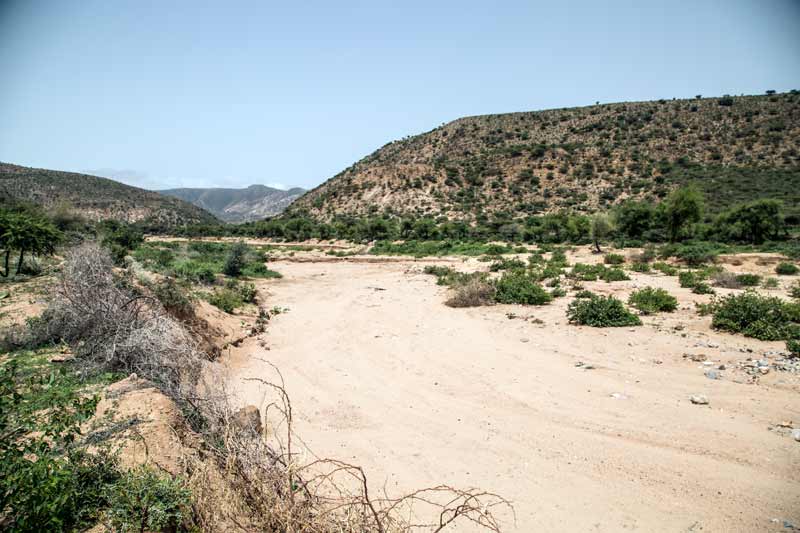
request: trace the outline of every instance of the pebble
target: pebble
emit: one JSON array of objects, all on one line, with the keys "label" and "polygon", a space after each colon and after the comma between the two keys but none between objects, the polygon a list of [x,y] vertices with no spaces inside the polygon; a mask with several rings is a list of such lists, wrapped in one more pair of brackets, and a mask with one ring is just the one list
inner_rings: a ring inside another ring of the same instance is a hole
[{"label": "pebble", "polygon": [[612,398],[619,399],[627,399],[627,396],[623,395],[625,394],[617,393],[613,393],[610,395]]},{"label": "pebble", "polygon": [[792,438],[796,441],[800,442],[800,428],[796,428],[792,430]]},{"label": "pebble", "polygon": [[704,395],[692,395],[690,398],[691,403],[698,405],[707,405],[710,403],[709,402],[708,398]]},{"label": "pebble", "polygon": [[705,375],[708,379],[717,380],[721,377],[719,373],[715,370],[706,370]]}]

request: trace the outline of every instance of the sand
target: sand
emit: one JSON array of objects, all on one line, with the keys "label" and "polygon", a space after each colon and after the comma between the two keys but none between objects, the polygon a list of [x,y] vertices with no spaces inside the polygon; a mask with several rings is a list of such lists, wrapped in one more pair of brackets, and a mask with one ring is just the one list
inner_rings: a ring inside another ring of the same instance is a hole
[{"label": "sand", "polygon": [[[503,516],[505,531],[784,531],[783,520],[800,527],[800,443],[769,427],[784,421],[800,422],[799,375],[773,371],[754,382],[736,363],[782,350],[784,346],[711,331],[709,318],[697,316],[693,304],[710,299],[679,288],[675,277],[632,273],[632,281],[584,283],[586,288],[625,297],[636,287],[663,286],[680,299],[679,311],[646,318],[642,327],[597,329],[566,324],[565,310],[571,295],[542,308],[504,305],[457,310],[442,305],[448,293],[413,260],[359,261],[358,256],[335,260],[298,255],[269,264],[285,277],[260,283],[261,299],[267,307],[289,308],[272,319],[265,335],[246,340],[224,358],[238,402],[257,405],[264,399],[257,383],[245,378],[275,376],[266,360],[280,367],[293,403],[296,432],[317,456],[335,457],[365,467],[371,489],[395,495],[439,483],[496,491],[513,502],[517,517]],[[716,364],[726,364],[720,380],[707,379],[704,364],[685,358],[686,354],[703,354]],[[770,258],[747,257],[741,271],[769,271]],[[463,270],[486,269],[486,263],[447,259]],[[711,404],[702,407],[688,401],[692,394],[706,394]],[[583,250],[581,260],[595,260]],[[578,362],[595,366],[586,371]]]}]

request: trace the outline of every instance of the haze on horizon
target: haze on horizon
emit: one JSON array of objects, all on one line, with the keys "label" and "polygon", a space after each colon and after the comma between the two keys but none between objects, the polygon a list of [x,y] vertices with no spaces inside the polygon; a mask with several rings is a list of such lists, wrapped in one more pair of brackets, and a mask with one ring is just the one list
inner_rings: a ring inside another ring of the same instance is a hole
[{"label": "haze on horizon", "polygon": [[429,130],[445,122],[470,115],[589,105],[607,102],[726,94],[760,94],[769,89],[784,91],[800,87],[800,3],[792,0],[715,2],[710,0],[661,3],[572,1],[567,3],[447,1],[441,2],[305,2],[303,6],[251,1],[202,5],[184,0],[172,2],[88,0],[80,5],[40,0],[0,2],[0,161],[38,167],[94,173],[150,189],[178,187],[242,187],[256,183],[281,187],[313,187],[389,141]]}]

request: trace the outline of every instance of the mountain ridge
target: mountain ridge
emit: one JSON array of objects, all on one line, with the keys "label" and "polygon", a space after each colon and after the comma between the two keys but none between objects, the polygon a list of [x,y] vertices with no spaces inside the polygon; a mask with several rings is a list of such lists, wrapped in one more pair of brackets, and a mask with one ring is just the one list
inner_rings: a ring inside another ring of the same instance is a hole
[{"label": "mountain ridge", "polygon": [[111,219],[131,223],[143,222],[158,228],[171,228],[187,224],[202,223],[219,223],[218,219],[209,212],[182,200],[137,187],[121,183],[112,179],[86,174],[30,167],[0,162],[0,201],[23,202],[33,203],[47,209],[65,207],[93,221]]},{"label": "mountain ridge", "polygon": [[305,189],[297,187],[286,190],[279,189],[259,184],[254,184],[244,188],[203,188],[195,187],[160,190],[159,193],[181,199],[207,210],[222,220],[229,222],[244,222],[256,220],[279,214],[295,200],[304,193]]}]

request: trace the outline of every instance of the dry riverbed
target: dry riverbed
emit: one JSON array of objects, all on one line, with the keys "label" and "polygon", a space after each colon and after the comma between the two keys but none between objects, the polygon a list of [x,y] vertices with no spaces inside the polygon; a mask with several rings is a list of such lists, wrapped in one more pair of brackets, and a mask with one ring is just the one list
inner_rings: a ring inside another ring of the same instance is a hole
[{"label": "dry riverbed", "polygon": [[[642,327],[599,329],[569,325],[564,314],[571,295],[539,308],[507,305],[464,309],[445,307],[447,290],[421,271],[424,263],[412,259],[334,258],[319,252],[298,252],[270,264],[284,279],[259,282],[263,306],[289,309],[271,319],[266,334],[246,339],[225,356],[233,391],[241,404],[264,405],[263,388],[249,377],[275,378],[270,362],[282,371],[295,413],[295,429],[312,455],[338,458],[365,467],[372,492],[398,495],[416,488],[444,483],[495,491],[513,502],[517,517],[505,516],[505,531],[788,531],[786,525],[800,527],[800,443],[792,439],[790,426],[800,427],[800,374],[774,368],[784,345],[711,331],[710,318],[697,315],[693,304],[710,300],[679,287],[677,277],[631,273],[631,281],[583,283],[590,290],[626,299],[631,290],[649,285],[666,288],[679,299],[679,311],[644,318]],[[774,258],[754,255],[734,259],[730,271],[770,273]],[[487,268],[487,263],[451,258],[436,261],[467,271]],[[708,406],[690,403],[691,395],[706,395]],[[597,261],[584,251],[569,261]]]}]

